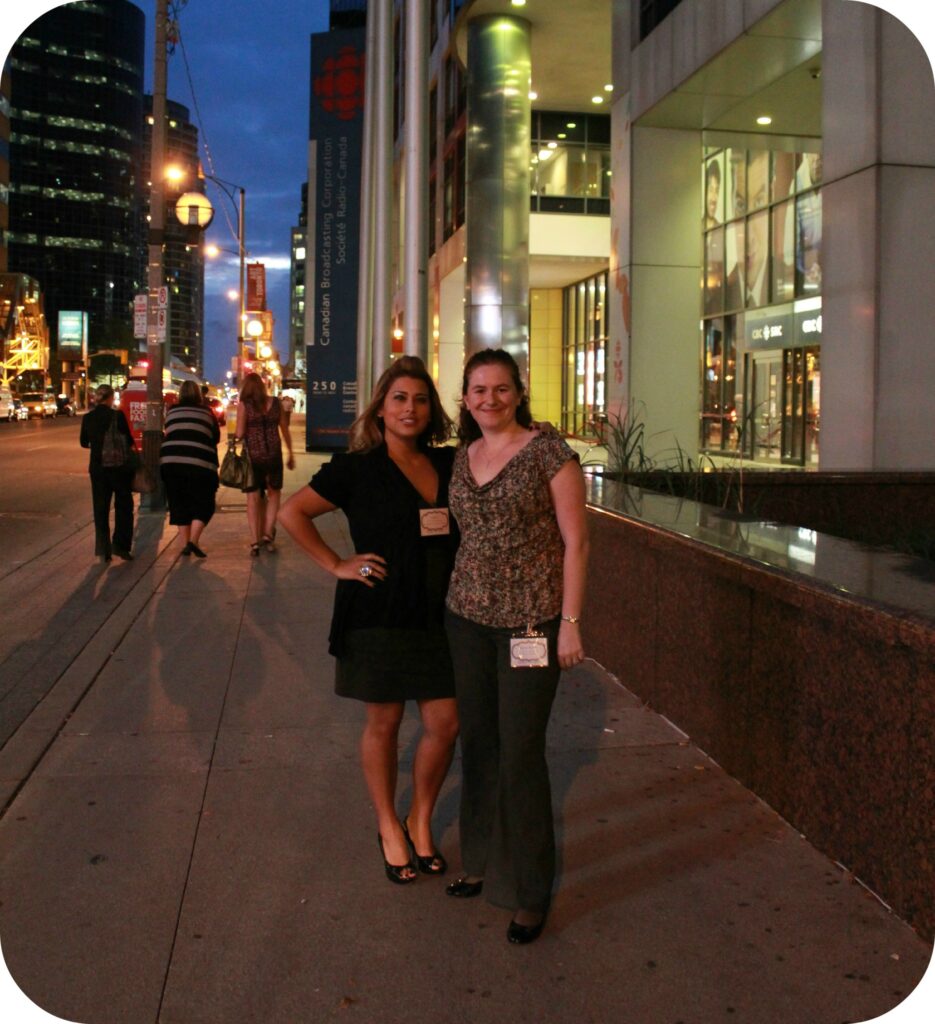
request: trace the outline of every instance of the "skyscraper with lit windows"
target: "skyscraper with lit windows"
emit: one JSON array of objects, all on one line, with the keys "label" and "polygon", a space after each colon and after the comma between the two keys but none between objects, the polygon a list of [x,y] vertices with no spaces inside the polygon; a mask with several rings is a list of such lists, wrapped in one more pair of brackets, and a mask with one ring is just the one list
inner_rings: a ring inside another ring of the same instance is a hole
[{"label": "skyscraper with lit windows", "polygon": [[15,43],[10,54],[11,93],[9,269],[35,277],[42,285],[51,332],[54,377],[58,311],[72,310],[88,312],[90,349],[124,347],[132,340],[132,302],[144,279],[144,251],[140,163],[142,157],[144,13],[128,0],[65,4],[35,20]]}]

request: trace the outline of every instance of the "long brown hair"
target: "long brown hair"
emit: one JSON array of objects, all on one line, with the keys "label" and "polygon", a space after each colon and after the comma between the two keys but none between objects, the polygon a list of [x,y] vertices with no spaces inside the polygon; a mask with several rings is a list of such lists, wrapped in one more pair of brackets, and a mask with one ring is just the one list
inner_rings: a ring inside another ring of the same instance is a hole
[{"label": "long brown hair", "polygon": [[265,412],[268,396],[265,384],[261,376],[254,372],[246,374],[240,390],[240,401],[256,413],[261,414]]},{"label": "long brown hair", "polygon": [[418,380],[427,386],[430,406],[430,416],[428,426],[418,439],[418,445],[423,448],[436,444],[442,444],[450,438],[454,425],[444,410],[434,383],[421,359],[414,356],[402,356],[392,362],[378,380],[367,408],[351,425],[349,433],[349,450],[356,452],[370,451],[383,443],[384,435],[383,421],[379,414],[388,393],[395,382],[404,377]]},{"label": "long brown hair", "polygon": [[512,382],[520,397],[520,401],[516,411],[516,422],[527,428],[531,426],[533,421],[527,392],[521,378],[519,368],[513,356],[504,349],[483,349],[471,355],[464,368],[462,387],[462,395],[457,430],[458,439],[463,444],[468,444],[481,436],[481,431],[476,421],[467,408],[464,399],[467,393],[471,374],[481,366],[492,365],[502,365],[510,371]]}]

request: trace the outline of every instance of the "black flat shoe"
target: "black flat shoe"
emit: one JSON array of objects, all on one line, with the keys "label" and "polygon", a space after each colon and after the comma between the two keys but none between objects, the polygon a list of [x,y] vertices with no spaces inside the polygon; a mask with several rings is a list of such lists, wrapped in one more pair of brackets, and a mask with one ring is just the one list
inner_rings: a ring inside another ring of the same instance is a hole
[{"label": "black flat shoe", "polygon": [[192,554],[193,549],[193,545],[189,541],[183,548],[180,553],[183,556],[188,556]]},{"label": "black flat shoe", "polygon": [[203,559],[207,557],[206,553],[198,546],[192,542],[188,545],[190,549],[190,553],[194,554],[197,557]]},{"label": "black flat shoe", "polygon": [[446,894],[453,897],[460,898],[472,898],[478,896],[482,892],[483,886],[483,880],[472,882],[462,877],[451,883],[446,888]]},{"label": "black flat shoe", "polygon": [[[399,866],[391,864],[386,858],[382,836],[378,833],[378,843],[384,863],[385,872],[388,880],[396,884],[402,885],[409,884],[415,881],[417,877],[414,870],[411,861]],[[414,872],[410,875],[402,874],[408,870]]]},{"label": "black flat shoe", "polygon": [[545,924],[547,915],[543,914],[542,918],[539,923],[532,925],[522,925],[513,920],[510,923],[507,930],[507,940],[513,944],[528,944],[536,940],[541,934]]},{"label": "black flat shoe", "polygon": [[443,875],[447,870],[447,863],[445,859],[436,849],[432,854],[425,856],[418,854],[408,829],[408,818],[401,823],[405,838],[420,872],[429,875]]},{"label": "black flat shoe", "polygon": [[129,561],[134,559],[134,556],[127,550],[122,549],[114,548],[112,553],[119,558],[125,561]]}]

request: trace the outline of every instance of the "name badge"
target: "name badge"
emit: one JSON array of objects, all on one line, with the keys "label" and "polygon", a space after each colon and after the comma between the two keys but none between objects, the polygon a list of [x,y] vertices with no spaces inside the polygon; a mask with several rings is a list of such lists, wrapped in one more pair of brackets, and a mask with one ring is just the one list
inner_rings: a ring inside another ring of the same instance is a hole
[{"label": "name badge", "polygon": [[547,636],[535,630],[530,627],[527,631],[513,635],[510,640],[510,646],[511,668],[532,668],[549,667]]},{"label": "name badge", "polygon": [[421,537],[450,535],[449,512],[448,508],[419,509]]}]

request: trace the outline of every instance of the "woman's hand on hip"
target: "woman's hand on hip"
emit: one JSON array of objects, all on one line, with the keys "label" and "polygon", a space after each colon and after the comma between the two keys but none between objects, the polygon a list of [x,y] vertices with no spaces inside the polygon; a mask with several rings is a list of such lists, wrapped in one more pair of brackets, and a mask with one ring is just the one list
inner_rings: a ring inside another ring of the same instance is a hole
[{"label": "woman's hand on hip", "polygon": [[584,661],[584,654],[579,624],[562,621],[559,630],[557,643],[559,664],[562,669],[569,669]]},{"label": "woman's hand on hip", "polygon": [[383,581],[386,577],[387,572],[385,559],[373,553],[356,554],[346,559],[340,560],[332,570],[332,574],[340,579],[350,580],[359,582],[370,588],[374,587],[377,580]]}]

